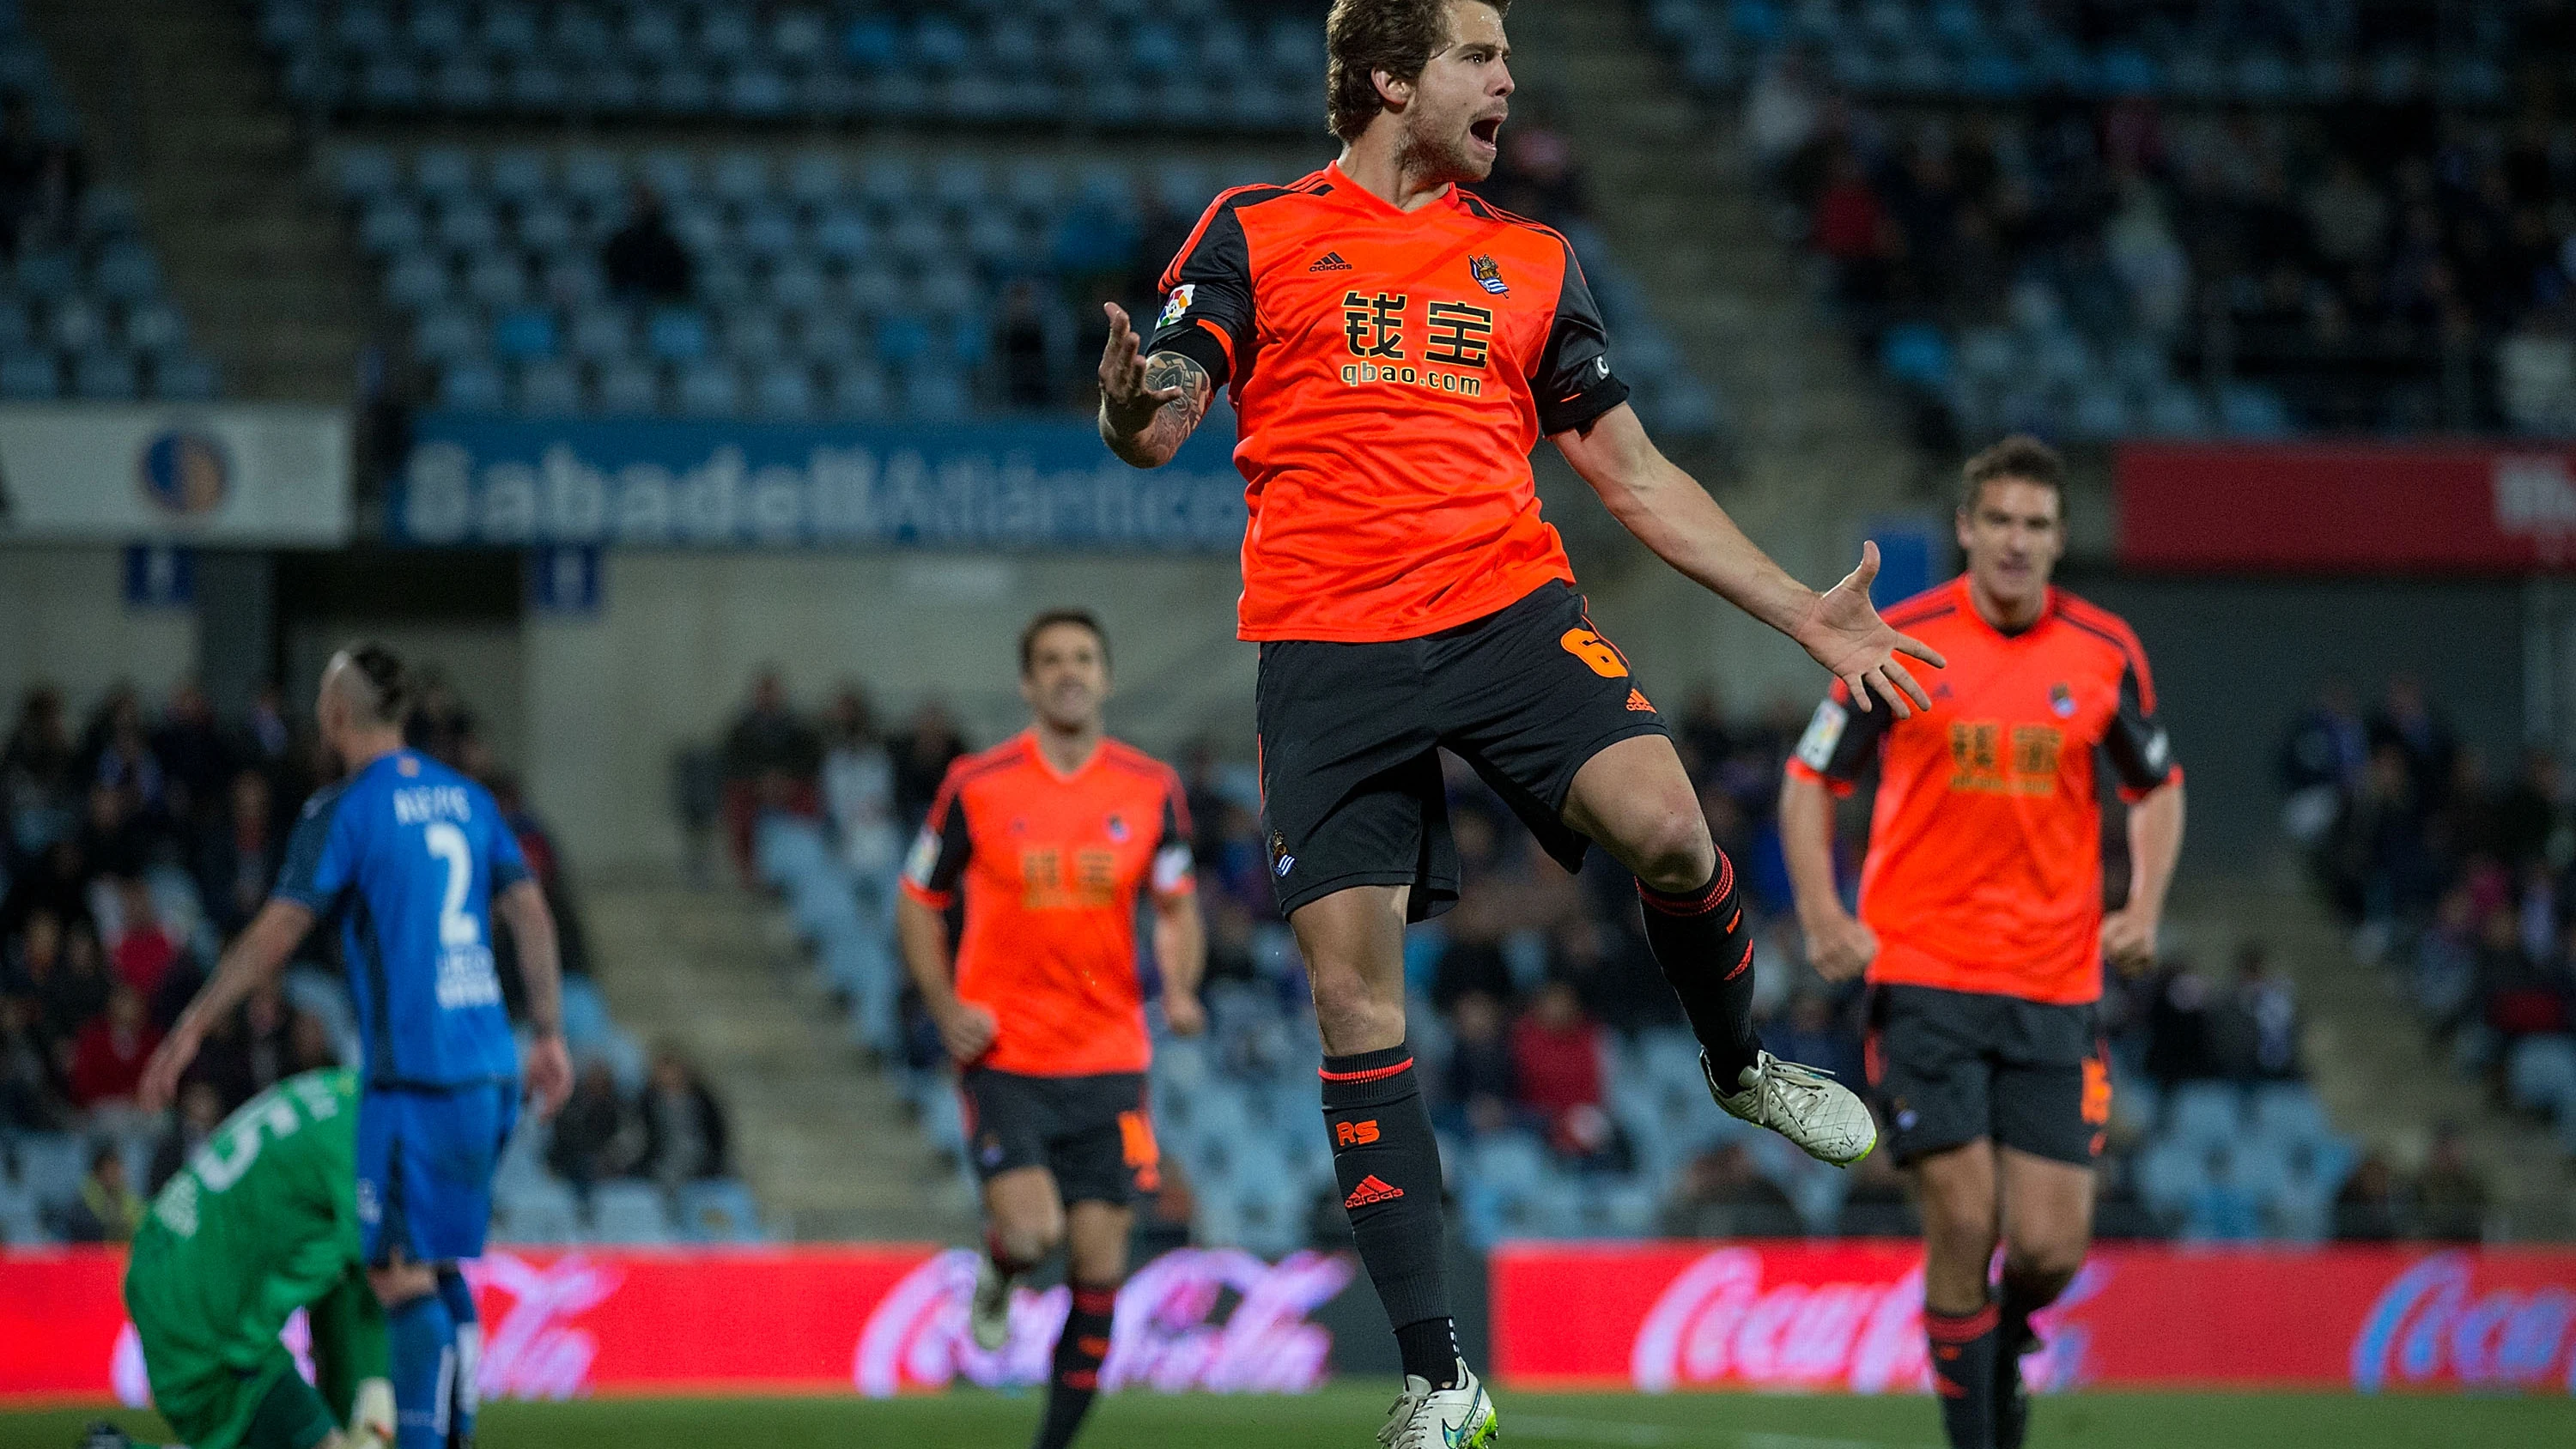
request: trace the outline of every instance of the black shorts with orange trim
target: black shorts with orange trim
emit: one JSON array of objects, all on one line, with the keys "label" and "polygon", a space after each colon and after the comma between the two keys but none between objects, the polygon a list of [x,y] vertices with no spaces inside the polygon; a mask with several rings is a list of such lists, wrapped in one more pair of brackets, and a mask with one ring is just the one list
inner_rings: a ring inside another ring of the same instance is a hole
[{"label": "black shorts with orange trim", "polygon": [[1055,1179],[1062,1202],[1097,1201],[1121,1207],[1160,1190],[1159,1155],[1151,1124],[1145,1075],[1132,1073],[1052,1077],[1019,1074],[978,1067],[966,1070],[960,1081],[969,1158],[980,1180],[1026,1167],[1046,1167]]},{"label": "black shorts with orange trim", "polygon": [[1873,988],[1866,1056],[1868,1074],[1895,1159],[1902,1164],[1980,1139],[2048,1159],[2088,1167],[2099,1154],[2110,1115],[2111,1082],[2095,1006],[2036,1002],[2011,996],[1891,983]]},{"label": "black shorts with orange trim", "polygon": [[1589,842],[1560,819],[1576,773],[1594,754],[1624,739],[1669,731],[1632,678],[1626,658],[1591,626],[1581,594],[1553,581],[1483,619],[1419,638],[1384,642],[1269,641],[1261,644],[1256,709],[1269,860],[1282,914],[1339,890],[1364,885],[1410,885],[1410,919],[1427,919],[1456,902],[1460,877],[1438,752],[1444,746],[1469,764],[1568,870],[1578,868]]}]

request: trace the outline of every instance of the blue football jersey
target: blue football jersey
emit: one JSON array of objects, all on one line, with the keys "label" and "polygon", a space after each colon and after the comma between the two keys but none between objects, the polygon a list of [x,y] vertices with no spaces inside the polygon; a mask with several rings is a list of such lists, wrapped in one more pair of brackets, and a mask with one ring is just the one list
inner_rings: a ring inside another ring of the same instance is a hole
[{"label": "blue football jersey", "polygon": [[456,1084],[516,1078],[517,1053],[494,964],[489,910],[494,894],[529,876],[522,853],[494,801],[478,784],[439,762],[407,749],[378,758],[352,778],[318,791],[307,803],[291,837],[275,895],[338,921],[365,1054],[363,1078],[370,1087]]}]

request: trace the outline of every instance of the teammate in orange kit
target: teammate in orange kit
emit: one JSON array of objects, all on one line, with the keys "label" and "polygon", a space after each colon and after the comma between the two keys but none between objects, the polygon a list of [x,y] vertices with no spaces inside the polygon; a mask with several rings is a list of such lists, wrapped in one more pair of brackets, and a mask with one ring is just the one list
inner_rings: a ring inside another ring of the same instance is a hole
[{"label": "teammate in orange kit", "polygon": [[[944,1042],[961,1067],[969,1154],[983,1183],[989,1240],[969,1318],[976,1341],[991,1350],[1007,1341],[1010,1282],[1064,1243],[1073,1303],[1054,1354],[1048,1400],[1034,1449],[1066,1449],[1090,1406],[1109,1343],[1116,1290],[1125,1273],[1133,1195],[1159,1187],[1145,1076],[1151,1053],[1136,953],[1137,895],[1151,898],[1167,1025],[1178,1034],[1196,1033],[1205,1022],[1196,992],[1205,957],[1184,788],[1172,769],[1102,731],[1111,664],[1102,626],[1082,610],[1041,613],[1021,636],[1021,690],[1035,717],[1029,730],[951,765],[905,865],[897,925],[908,967]],[[963,893],[964,929],[952,962],[944,915]]]},{"label": "teammate in orange kit", "polygon": [[[2080,1266],[2089,1241],[2095,1158],[2110,1111],[2110,1074],[2094,1022],[2104,957],[2126,970],[2148,965],[2184,826],[2183,774],[2171,757],[2144,651],[2122,620],[2049,585],[2064,544],[2062,462],[2044,443],[2013,437],[1970,460],[1955,528],[1968,568],[1959,579],[1888,610],[1888,619],[1940,648],[1951,661],[1929,711],[1905,720],[1850,712],[1842,690],[1822,704],[1787,769],[1780,806],[1782,837],[1812,962],[1830,980],[1866,973],[1873,987],[1869,1062],[1901,1162],[1916,1171],[1926,1229],[1925,1320],[1953,1449],[2019,1449],[2028,1421],[2019,1357],[2035,1346],[2028,1317],[2055,1299]],[[1842,908],[1831,861],[1832,794],[1847,793],[1874,760],[1880,775],[1856,921]],[[2131,877],[2125,906],[2103,914],[2095,756],[2099,752],[2128,804]],[[1987,1277],[1999,1236],[2006,1249],[1999,1297]]]},{"label": "teammate in orange kit", "polygon": [[1457,1353],[1442,1256],[1441,1167],[1405,1040],[1403,927],[1446,908],[1459,886],[1436,751],[1444,746],[1468,761],[1569,868],[1597,841],[1638,877],[1649,941],[1701,1039],[1711,1093],[1727,1111],[1781,1131],[1822,1160],[1853,1162],[1875,1142],[1866,1105],[1830,1077],[1764,1053],[1750,1025],[1751,945],[1734,888],[1667,731],[1618,650],[1592,626],[1555,530],[1542,519],[1527,455],[1547,436],[1629,530],[1675,568],[1795,639],[1837,676],[1900,714],[1929,700],[1895,657],[1940,658],[1882,623],[1866,598],[1876,556],[1822,595],[1781,571],[1646,436],[1613,369],[1600,316],[1566,239],[1457,188],[1488,176],[1513,89],[1502,0],[1337,0],[1326,22],[1328,112],[1344,148],[1338,161],[1290,185],[1243,187],[1218,196],[1163,278],[1165,305],[1146,345],[1114,306],[1101,369],[1100,431],[1114,454],[1140,467],[1167,463],[1222,385],[1232,392],[1249,507],[1238,632],[1261,645],[1256,712],[1272,873],[1308,968],[1324,1050],[1322,1101],[1354,1238],[1398,1340],[1406,1381],[1382,1439],[1392,1449],[1478,1449],[1496,1430],[1491,1402]]}]

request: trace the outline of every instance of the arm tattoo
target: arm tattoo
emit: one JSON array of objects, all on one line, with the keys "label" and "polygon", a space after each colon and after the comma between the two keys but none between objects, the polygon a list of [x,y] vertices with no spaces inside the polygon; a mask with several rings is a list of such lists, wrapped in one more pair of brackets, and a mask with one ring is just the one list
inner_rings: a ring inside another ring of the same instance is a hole
[{"label": "arm tattoo", "polygon": [[1111,419],[1107,398],[1102,405],[1101,432],[1114,453],[1138,467],[1157,467],[1169,461],[1202,420],[1213,391],[1206,370],[1196,361],[1180,353],[1166,351],[1153,354],[1145,364],[1143,382],[1149,391],[1179,386],[1182,396],[1159,407],[1130,431]]}]

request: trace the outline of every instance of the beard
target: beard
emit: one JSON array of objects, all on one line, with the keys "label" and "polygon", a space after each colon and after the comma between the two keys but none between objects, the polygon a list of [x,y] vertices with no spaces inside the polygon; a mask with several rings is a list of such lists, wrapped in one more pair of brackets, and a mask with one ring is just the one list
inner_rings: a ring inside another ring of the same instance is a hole
[{"label": "beard", "polygon": [[1397,159],[1402,171],[1432,184],[1472,184],[1486,179],[1495,163],[1471,150],[1465,132],[1444,124],[1437,129],[1417,123],[1408,115]]}]

